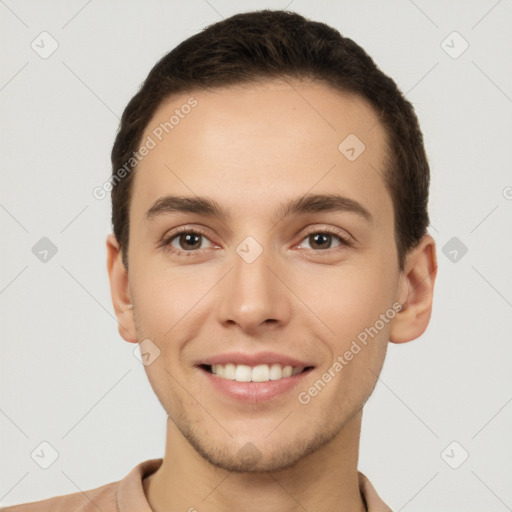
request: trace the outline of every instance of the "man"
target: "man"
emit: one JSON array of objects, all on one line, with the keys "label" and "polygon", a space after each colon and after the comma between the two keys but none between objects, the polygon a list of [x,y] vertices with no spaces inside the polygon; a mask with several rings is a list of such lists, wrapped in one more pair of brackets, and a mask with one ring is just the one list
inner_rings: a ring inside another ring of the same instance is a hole
[{"label": "man", "polygon": [[112,153],[113,234],[107,238],[108,266],[113,303],[123,339],[140,345],[147,376],[168,416],[165,456],[139,464],[123,480],[89,491],[5,509],[16,511],[93,510],[131,512],[260,510],[271,511],[390,511],[357,467],[362,408],[372,392],[384,361],[388,341],[401,344],[422,335],[430,319],[436,270],[435,241],[427,234],[429,169],[416,116],[391,79],[384,75],[360,47],[328,26],[284,11],[262,11],[235,15],[186,40],[157,63],[124,112]]}]

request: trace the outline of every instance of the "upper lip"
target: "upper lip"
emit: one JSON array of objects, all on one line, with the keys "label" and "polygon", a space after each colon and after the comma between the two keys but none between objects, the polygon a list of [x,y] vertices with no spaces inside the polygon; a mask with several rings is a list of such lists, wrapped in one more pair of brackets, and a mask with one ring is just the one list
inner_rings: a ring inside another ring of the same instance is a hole
[{"label": "upper lip", "polygon": [[302,367],[314,366],[309,362],[303,361],[286,355],[272,352],[262,352],[251,354],[240,352],[231,352],[212,356],[198,362],[198,365],[210,365],[219,364],[224,365],[229,363],[238,364],[244,364],[250,366],[255,366],[265,364],[279,364],[283,366]]}]

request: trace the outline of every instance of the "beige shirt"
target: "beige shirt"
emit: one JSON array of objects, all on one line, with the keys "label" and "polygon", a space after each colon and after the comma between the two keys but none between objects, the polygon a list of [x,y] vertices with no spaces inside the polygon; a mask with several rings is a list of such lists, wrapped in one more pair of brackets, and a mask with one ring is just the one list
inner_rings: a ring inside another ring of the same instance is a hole
[{"label": "beige shirt", "polygon": [[[129,474],[120,481],[112,483],[87,491],[47,499],[40,501],[23,504],[0,509],[0,512],[98,512],[99,509],[103,512],[152,512],[144,493],[142,482],[144,478],[158,469],[162,463],[164,459],[152,459],[141,463],[131,470]],[[392,512],[390,508],[381,500],[371,483],[364,474],[358,472],[360,491],[366,503],[368,512]]]}]

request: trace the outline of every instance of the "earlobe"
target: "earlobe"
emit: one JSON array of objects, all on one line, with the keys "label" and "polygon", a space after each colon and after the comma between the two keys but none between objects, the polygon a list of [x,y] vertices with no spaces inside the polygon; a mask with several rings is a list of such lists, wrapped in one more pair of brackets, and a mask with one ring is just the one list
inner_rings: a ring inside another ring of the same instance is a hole
[{"label": "earlobe", "polygon": [[138,343],[136,328],[134,318],[133,305],[130,298],[128,272],[123,264],[121,254],[120,247],[118,242],[113,234],[109,234],[106,239],[107,255],[107,268],[109,276],[111,296],[114,309],[118,323],[118,331],[122,338],[129,342],[134,343]]},{"label": "earlobe", "polygon": [[433,293],[437,270],[436,248],[434,239],[429,235],[424,235],[416,247],[408,253],[400,280],[397,296],[397,300],[404,306],[393,320],[391,327],[390,341],[394,343],[404,343],[418,338],[426,329],[430,320],[433,301]]}]

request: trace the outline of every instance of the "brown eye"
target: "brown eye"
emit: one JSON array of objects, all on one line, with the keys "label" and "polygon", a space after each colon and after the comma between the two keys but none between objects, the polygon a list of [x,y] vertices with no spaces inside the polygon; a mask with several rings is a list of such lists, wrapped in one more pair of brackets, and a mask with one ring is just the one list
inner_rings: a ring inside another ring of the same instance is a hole
[{"label": "brown eye", "polygon": [[186,252],[192,254],[196,251],[207,248],[213,245],[206,236],[198,232],[190,230],[182,230],[163,241],[162,245],[177,254]]},{"label": "brown eye", "polygon": [[184,233],[178,236],[178,241],[180,248],[186,250],[191,250],[200,248],[202,239],[202,235],[194,233]]},{"label": "brown eye", "polygon": [[317,233],[311,235],[308,237],[310,244],[311,248],[323,249],[329,249],[332,242],[332,235],[324,233]]},{"label": "brown eye", "polygon": [[350,241],[341,234],[333,233],[326,231],[315,231],[317,232],[312,232],[303,239],[303,244],[307,241],[308,246],[307,248],[318,252],[336,248],[343,248],[351,245]]}]

